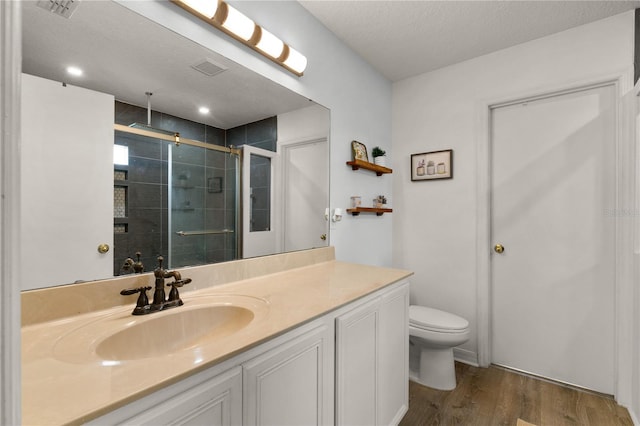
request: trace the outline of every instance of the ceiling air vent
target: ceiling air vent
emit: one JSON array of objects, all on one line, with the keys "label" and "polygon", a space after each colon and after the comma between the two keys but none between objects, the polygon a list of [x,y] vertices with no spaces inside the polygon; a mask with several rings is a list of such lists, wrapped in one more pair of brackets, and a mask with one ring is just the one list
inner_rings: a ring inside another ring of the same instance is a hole
[{"label": "ceiling air vent", "polygon": [[80,0],[39,0],[37,3],[38,6],[53,13],[66,18],[70,18],[73,13],[79,4]]},{"label": "ceiling air vent", "polygon": [[222,72],[226,70],[227,68],[208,59],[201,60],[202,61],[192,65],[192,68],[208,76],[213,76]]}]

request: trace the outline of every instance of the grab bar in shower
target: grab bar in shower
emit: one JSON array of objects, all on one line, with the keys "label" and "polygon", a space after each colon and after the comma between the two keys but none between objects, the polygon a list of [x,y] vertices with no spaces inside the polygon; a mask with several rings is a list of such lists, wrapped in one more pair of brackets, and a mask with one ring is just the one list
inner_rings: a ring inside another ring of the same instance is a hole
[{"label": "grab bar in shower", "polygon": [[220,230],[215,230],[193,231],[177,231],[176,234],[180,236],[202,235],[215,234],[223,234],[234,233],[234,230],[230,229],[224,229]]}]

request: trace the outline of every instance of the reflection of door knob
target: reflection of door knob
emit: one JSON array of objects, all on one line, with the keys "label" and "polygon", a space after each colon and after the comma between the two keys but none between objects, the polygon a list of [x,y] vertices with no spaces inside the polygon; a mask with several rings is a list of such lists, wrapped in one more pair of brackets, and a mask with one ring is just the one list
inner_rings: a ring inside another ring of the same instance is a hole
[{"label": "reflection of door knob", "polygon": [[320,238],[322,241],[326,241],[327,237],[326,234],[322,234],[320,237]]},{"label": "reflection of door knob", "polygon": [[503,253],[504,251],[504,246],[503,246],[500,244],[496,244],[494,247],[495,252],[498,253]]},{"label": "reflection of door knob", "polygon": [[100,244],[97,249],[99,253],[103,254],[108,252],[110,248],[108,244]]}]

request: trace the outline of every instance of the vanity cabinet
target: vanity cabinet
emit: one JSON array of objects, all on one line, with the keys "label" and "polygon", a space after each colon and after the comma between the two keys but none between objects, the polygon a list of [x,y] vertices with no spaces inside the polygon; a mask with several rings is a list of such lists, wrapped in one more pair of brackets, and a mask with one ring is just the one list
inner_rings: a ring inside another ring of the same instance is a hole
[{"label": "vanity cabinet", "polygon": [[408,317],[409,292],[408,283],[381,295],[368,303],[359,306],[336,318],[336,425],[384,425],[397,424],[408,409]]},{"label": "vanity cabinet", "polygon": [[397,425],[408,408],[408,317],[409,283],[402,281],[337,309],[257,346],[249,349],[232,358],[109,413],[89,423],[99,425],[130,424],[227,425]]},{"label": "vanity cabinet", "polygon": [[248,362],[243,365],[244,387],[244,425],[322,425],[331,424],[332,374],[332,341],[333,333],[328,325],[322,325],[299,337]]},{"label": "vanity cabinet", "polygon": [[219,364],[151,394],[88,423],[92,425],[235,425],[328,425],[333,423],[333,373],[334,331],[331,318],[323,317],[297,328]]},{"label": "vanity cabinet", "polygon": [[84,424],[91,425],[200,425],[223,426],[240,425],[242,421],[242,368],[237,366],[226,371],[221,372],[216,368],[197,374],[159,391]]}]

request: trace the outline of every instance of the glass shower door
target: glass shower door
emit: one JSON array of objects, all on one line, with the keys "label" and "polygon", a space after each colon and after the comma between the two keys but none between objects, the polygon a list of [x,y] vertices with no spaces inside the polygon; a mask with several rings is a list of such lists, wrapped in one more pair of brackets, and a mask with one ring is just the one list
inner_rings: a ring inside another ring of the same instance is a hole
[{"label": "glass shower door", "polygon": [[226,261],[236,259],[238,247],[236,230],[237,226],[238,200],[238,156],[226,152],[181,144],[182,145],[169,145],[168,156],[168,198],[169,256],[168,267],[173,268]]}]

